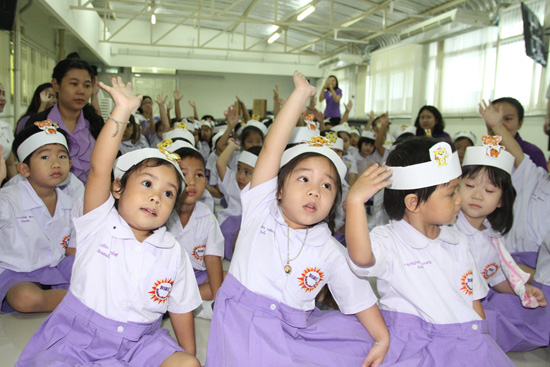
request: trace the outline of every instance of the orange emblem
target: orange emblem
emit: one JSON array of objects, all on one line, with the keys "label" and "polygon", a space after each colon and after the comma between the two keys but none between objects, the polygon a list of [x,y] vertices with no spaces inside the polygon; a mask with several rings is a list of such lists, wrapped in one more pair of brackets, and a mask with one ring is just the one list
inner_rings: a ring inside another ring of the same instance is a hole
[{"label": "orange emblem", "polygon": [[166,279],[157,280],[154,284],[151,291],[148,292],[152,300],[157,303],[162,304],[166,302],[169,297],[174,281],[168,278],[164,278]]},{"label": "orange emblem", "polygon": [[324,273],[317,267],[308,267],[303,271],[302,276],[298,278],[299,284],[303,290],[307,293],[311,292],[316,289],[316,288],[324,279]]},{"label": "orange emblem", "polygon": [[473,275],[472,270],[468,270],[461,278],[461,287],[460,289],[464,294],[469,296],[473,294]]}]

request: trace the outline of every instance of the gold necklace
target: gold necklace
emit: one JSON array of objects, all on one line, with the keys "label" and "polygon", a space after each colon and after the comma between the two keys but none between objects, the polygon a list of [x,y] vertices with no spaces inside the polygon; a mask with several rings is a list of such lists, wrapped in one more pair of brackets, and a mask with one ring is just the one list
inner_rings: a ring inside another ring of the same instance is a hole
[{"label": "gold necklace", "polygon": [[285,267],[284,265],[284,270],[287,275],[290,275],[292,271],[292,267],[289,265],[290,261],[297,259],[300,255],[304,247],[305,243],[307,239],[308,233],[309,228],[306,228],[306,233],[300,249],[298,253],[294,258],[290,259],[289,251],[290,247],[290,229],[288,225],[287,227],[287,261]]}]

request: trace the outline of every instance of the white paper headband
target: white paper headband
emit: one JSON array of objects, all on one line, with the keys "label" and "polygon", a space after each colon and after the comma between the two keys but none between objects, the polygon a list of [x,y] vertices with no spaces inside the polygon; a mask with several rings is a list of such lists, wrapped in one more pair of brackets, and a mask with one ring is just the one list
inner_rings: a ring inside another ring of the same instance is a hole
[{"label": "white paper headband", "polygon": [[268,131],[267,127],[265,125],[258,121],[254,120],[250,120],[243,126],[243,130],[244,129],[248,127],[254,127],[258,129],[263,133],[264,137],[267,135]]},{"label": "white paper headband", "polygon": [[513,155],[505,150],[505,147],[498,145],[502,139],[500,136],[482,136],[483,146],[471,147],[467,147],[465,153],[463,161],[463,166],[476,165],[492,166],[503,170],[511,175],[515,160]]},{"label": "white paper headband", "polygon": [[242,151],[239,156],[238,162],[241,162],[248,165],[252,167],[255,167],[258,157],[254,154],[250,152],[246,151]]},{"label": "white paper headband", "polygon": [[[143,148],[123,154],[114,163],[114,170],[113,174],[115,179],[120,178],[132,167],[137,164],[146,159],[155,158],[159,158],[170,162],[176,169],[180,176],[184,179],[184,176],[177,162],[179,160],[179,156],[166,150],[161,150],[153,148]],[[184,181],[182,184],[182,189],[186,187]]]},{"label": "white paper headband", "polygon": [[35,133],[21,143],[17,150],[17,156],[19,161],[22,162],[35,151],[42,146],[50,144],[60,144],[64,146],[69,153],[68,143],[64,135],[58,131],[58,125],[50,120],[49,119],[44,121],[36,122],[33,124],[39,127],[42,131]]},{"label": "white paper headband", "polygon": [[195,142],[195,138],[193,134],[189,131],[185,129],[179,128],[175,128],[171,130],[162,134],[162,140],[180,138],[184,139],[190,143],[194,143]]},{"label": "white paper headband", "polygon": [[392,184],[386,188],[396,190],[410,190],[428,187],[446,183],[460,176],[462,172],[457,151],[453,153],[451,147],[448,143],[440,142],[430,148],[430,161],[405,167],[387,167],[392,171]]}]

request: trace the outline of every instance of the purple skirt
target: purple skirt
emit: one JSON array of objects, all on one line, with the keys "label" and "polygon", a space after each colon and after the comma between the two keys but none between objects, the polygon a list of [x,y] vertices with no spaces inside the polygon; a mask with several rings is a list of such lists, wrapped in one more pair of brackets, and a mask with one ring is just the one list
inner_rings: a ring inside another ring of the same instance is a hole
[{"label": "purple skirt", "polygon": [[68,292],[62,302],[43,323],[27,344],[15,366],[19,367],[34,366],[74,366],[78,365],[111,366],[158,366],[167,358],[174,353],[183,350],[169,334],[167,330],[160,327],[161,317],[153,323],[118,322],[107,318],[97,313],[78,300],[72,293]]},{"label": "purple skirt", "polygon": [[516,263],[528,266],[534,269],[536,268],[537,261],[538,257],[538,252],[516,252],[518,253],[513,253],[511,254]]},{"label": "purple skirt", "polygon": [[522,307],[519,297],[514,294],[498,293],[491,289],[482,303],[485,313],[489,328],[489,333],[506,353],[511,351],[520,352],[548,346],[550,342],[550,307],[540,307],[533,309]]},{"label": "purple skirt", "polygon": [[54,289],[68,289],[70,284],[73,263],[74,263],[74,256],[67,256],[55,267],[51,267],[47,266],[30,272],[17,272],[9,270],[6,270],[0,274],[0,294],[1,306],[0,311],[3,313],[9,313],[16,312],[7,302],[5,299],[7,293],[15,284],[23,282],[30,282],[37,283],[44,286],[49,286]]},{"label": "purple skirt", "polygon": [[512,362],[488,334],[487,325],[485,320],[454,324],[431,324],[414,315],[391,311],[381,310],[390,332],[390,347],[383,366],[418,366],[429,367],[452,366],[471,366],[496,367],[515,366]]},{"label": "purple skirt", "polygon": [[227,275],[217,295],[208,343],[206,367],[221,366],[333,366],[360,367],[367,355],[373,343],[372,337],[353,315],[347,316],[337,311],[302,311],[253,292],[249,290],[230,274]]},{"label": "purple skirt", "polygon": [[336,232],[334,235],[334,238],[343,245],[346,246],[345,233]]},{"label": "purple skirt", "polygon": [[208,275],[206,270],[202,270],[192,269],[194,270],[194,274],[196,278],[197,283],[199,286],[203,284],[208,278]]},{"label": "purple skirt", "polygon": [[220,226],[220,228],[225,239],[224,257],[231,261],[234,250],[234,245],[236,236],[240,229],[241,221],[241,216],[231,216],[226,219]]}]

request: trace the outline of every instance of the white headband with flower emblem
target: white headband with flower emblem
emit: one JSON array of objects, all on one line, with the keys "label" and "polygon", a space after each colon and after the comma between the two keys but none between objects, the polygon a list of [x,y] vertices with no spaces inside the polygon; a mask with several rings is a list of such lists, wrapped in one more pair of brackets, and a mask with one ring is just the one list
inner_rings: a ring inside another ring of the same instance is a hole
[{"label": "white headband with flower emblem", "polygon": [[502,136],[482,136],[483,146],[471,147],[467,147],[465,153],[463,161],[463,166],[474,165],[492,166],[503,170],[509,174],[511,174],[514,166],[515,159],[513,155],[505,150],[505,148],[499,144],[502,140]]},{"label": "white headband with flower emblem", "polygon": [[441,141],[430,148],[430,161],[404,167],[392,167],[388,166],[387,168],[392,170],[392,184],[386,189],[401,190],[410,190],[428,187],[446,183],[462,175],[462,173],[457,151],[453,153],[450,144]]},{"label": "white headband with flower emblem", "polygon": [[61,144],[69,151],[67,140],[63,134],[58,132],[58,125],[50,120],[49,119],[44,121],[38,121],[33,123],[43,131],[33,134],[21,143],[17,150],[17,156],[20,162],[22,162],[35,151],[42,146],[50,144]]},{"label": "white headband with flower emblem", "polygon": [[[116,159],[114,163],[113,173],[115,179],[120,178],[132,167],[137,164],[146,159],[155,158],[159,158],[169,162],[173,165],[180,176],[184,179],[184,176],[178,164],[179,156],[165,149],[159,149],[151,148],[144,148],[129,152]],[[184,181],[182,184],[182,189],[186,187]],[[158,143],[160,147],[162,143]]]}]

